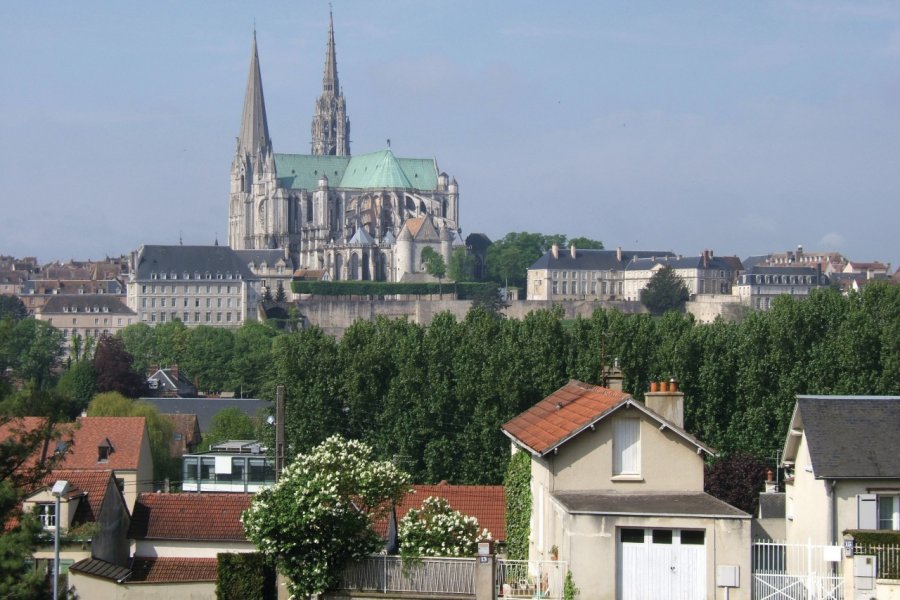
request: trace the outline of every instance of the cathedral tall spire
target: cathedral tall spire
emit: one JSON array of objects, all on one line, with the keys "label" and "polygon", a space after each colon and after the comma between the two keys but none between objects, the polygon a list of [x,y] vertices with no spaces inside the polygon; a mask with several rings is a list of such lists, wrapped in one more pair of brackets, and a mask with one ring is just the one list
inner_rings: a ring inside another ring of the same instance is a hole
[{"label": "cathedral tall spire", "polygon": [[346,114],[346,105],[339,82],[337,67],[334,33],[333,16],[330,11],[328,37],[324,69],[322,95],[317,99],[315,114],[312,121],[312,127],[311,154],[316,155],[329,155],[346,156],[350,155],[350,145],[349,134],[350,126],[349,119]]},{"label": "cathedral tall spire", "polygon": [[268,129],[265,105],[257,47],[256,34],[254,29],[250,66],[245,95],[238,141],[239,149],[242,154],[256,154],[260,149],[271,150],[271,142]]},{"label": "cathedral tall spire", "polygon": [[329,20],[329,30],[324,70],[323,79],[323,94],[330,93],[340,95],[340,90],[337,70],[334,37],[333,15],[330,11]]}]

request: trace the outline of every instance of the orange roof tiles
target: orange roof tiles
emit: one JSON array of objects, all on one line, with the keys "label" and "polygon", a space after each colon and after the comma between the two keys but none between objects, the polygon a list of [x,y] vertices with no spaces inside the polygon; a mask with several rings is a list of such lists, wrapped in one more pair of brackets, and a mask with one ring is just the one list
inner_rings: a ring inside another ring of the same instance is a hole
[{"label": "orange roof tiles", "polygon": [[613,409],[632,397],[626,393],[588,384],[575,380],[570,380],[567,384],[502,426],[502,431],[535,453],[542,455],[554,449]]},{"label": "orange roof tiles", "polygon": [[136,557],[133,561],[131,574],[128,578],[128,583],[171,583],[201,581],[215,581],[217,573],[217,558],[183,558],[179,557],[153,558],[140,558]]},{"label": "orange roof tiles", "polygon": [[205,540],[222,540],[245,541],[246,539],[240,519],[241,513],[249,507],[252,495],[240,493],[180,493],[170,494],[142,493],[135,504],[128,536],[132,539]]},{"label": "orange roof tiles", "polygon": [[479,522],[479,528],[487,528],[495,540],[506,540],[505,517],[505,486],[453,485],[443,483],[436,485],[412,485],[413,492],[407,494],[397,508],[397,518],[401,520],[411,508],[420,509],[424,500],[430,496],[445,498],[452,508],[468,516],[476,517]]},{"label": "orange roof tiles", "polygon": [[113,475],[112,470],[92,471],[61,469],[57,469],[48,474],[42,482],[42,487],[51,487],[56,481],[63,480],[68,482],[72,490],[84,495],[79,501],[73,524],[77,524],[96,521],[99,516],[109,488],[109,480]]},{"label": "orange roof tiles", "polygon": [[[68,469],[105,470],[137,470],[140,462],[140,452],[146,432],[145,417],[79,417],[73,433],[72,450],[65,458],[61,466]],[[98,449],[107,439],[113,448],[106,461],[100,463]]]}]

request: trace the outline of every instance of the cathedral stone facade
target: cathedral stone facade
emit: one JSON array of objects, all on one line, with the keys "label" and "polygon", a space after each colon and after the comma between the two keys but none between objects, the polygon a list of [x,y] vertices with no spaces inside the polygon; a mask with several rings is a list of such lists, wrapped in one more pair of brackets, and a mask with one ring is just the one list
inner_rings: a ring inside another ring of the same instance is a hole
[{"label": "cathedral stone facade", "polygon": [[329,28],[322,91],[316,102],[311,129],[311,154],[275,154],[267,125],[264,96],[255,33],[236,153],[231,168],[228,241],[233,249],[280,249],[298,268],[327,270],[333,280],[357,279],[400,281],[406,275],[423,271],[421,252],[426,245],[435,248],[448,262],[453,242],[459,234],[458,189],[457,181],[439,170],[435,159],[398,158],[388,149],[355,156],[350,156],[350,123],[339,83],[332,21]]}]

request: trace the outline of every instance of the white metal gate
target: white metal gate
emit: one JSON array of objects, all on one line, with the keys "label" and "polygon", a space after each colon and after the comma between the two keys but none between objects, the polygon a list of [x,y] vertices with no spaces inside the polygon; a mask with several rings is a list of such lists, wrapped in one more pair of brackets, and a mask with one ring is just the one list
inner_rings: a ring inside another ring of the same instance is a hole
[{"label": "white metal gate", "polygon": [[706,599],[706,559],[705,532],[701,530],[643,529],[624,528],[619,530],[617,570],[619,600],[648,600],[667,597],[672,600]]},{"label": "white metal gate", "polygon": [[841,547],[811,544],[791,544],[769,541],[758,541],[753,543],[752,562],[752,600],[843,600],[843,581],[840,559]]}]

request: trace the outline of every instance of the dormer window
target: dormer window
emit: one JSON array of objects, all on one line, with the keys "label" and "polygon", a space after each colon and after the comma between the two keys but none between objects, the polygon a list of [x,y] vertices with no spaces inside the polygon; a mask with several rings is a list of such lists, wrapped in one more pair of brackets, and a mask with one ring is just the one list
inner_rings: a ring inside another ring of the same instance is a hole
[{"label": "dormer window", "polygon": [[113,452],[113,448],[108,438],[105,438],[98,447],[98,462],[104,463],[108,462],[110,454]]},{"label": "dormer window", "polygon": [[54,503],[42,503],[37,505],[37,513],[42,525],[44,529],[55,529],[57,524],[55,505]]}]

